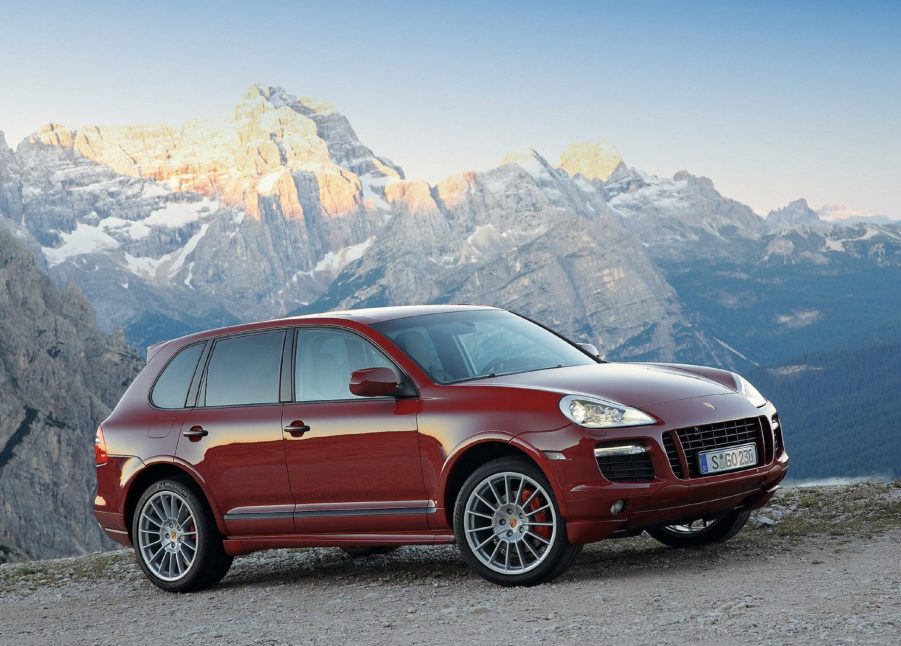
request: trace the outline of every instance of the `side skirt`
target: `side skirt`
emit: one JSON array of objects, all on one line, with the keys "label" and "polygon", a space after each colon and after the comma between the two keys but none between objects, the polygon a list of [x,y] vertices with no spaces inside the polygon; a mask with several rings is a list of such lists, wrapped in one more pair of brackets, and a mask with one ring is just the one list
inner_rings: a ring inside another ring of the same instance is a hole
[{"label": "side skirt", "polygon": [[304,547],[353,546],[386,546],[452,544],[456,541],[452,531],[436,531],[374,533],[290,534],[266,536],[237,536],[226,538],[223,542],[225,550],[229,555],[238,555],[268,549]]}]

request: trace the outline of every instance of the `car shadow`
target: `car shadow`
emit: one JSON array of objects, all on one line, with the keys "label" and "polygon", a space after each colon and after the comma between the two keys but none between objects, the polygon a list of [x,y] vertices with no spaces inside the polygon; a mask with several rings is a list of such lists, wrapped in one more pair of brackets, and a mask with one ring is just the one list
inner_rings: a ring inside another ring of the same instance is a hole
[{"label": "car shadow", "polygon": [[[479,577],[470,571],[453,545],[422,547],[403,547],[390,554],[351,558],[336,548],[315,548],[264,552],[237,559],[230,574],[216,587],[222,589],[252,586],[303,584],[310,582],[326,580],[333,584],[344,581],[354,585],[389,585],[398,583],[413,585],[468,578],[479,582]],[[674,549],[660,544],[647,536],[604,541],[588,545],[568,572],[555,581],[560,584],[597,580],[612,581],[659,575],[662,570],[696,572],[715,568],[723,561],[734,567],[758,562],[772,552],[770,547],[736,538],[728,543],[692,549]]]}]

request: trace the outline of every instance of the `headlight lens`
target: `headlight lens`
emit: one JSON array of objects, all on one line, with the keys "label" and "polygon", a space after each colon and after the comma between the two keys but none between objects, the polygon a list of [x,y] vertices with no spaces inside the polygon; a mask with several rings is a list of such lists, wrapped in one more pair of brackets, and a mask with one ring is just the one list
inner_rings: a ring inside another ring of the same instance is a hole
[{"label": "headlight lens", "polygon": [[584,396],[569,395],[562,398],[560,402],[560,409],[567,418],[581,426],[589,428],[612,428],[647,425],[654,424],[657,420],[642,411],[615,402]]},{"label": "headlight lens", "polygon": [[767,402],[766,398],[746,379],[736,373],[732,373],[737,385],[737,391],[748,399],[748,401],[758,408],[763,407]]}]

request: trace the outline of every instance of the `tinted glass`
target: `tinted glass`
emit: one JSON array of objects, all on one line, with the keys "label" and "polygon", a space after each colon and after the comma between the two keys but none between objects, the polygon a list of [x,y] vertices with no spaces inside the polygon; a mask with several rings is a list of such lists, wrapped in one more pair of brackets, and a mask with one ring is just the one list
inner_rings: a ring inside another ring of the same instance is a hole
[{"label": "tinted glass", "polygon": [[200,342],[182,349],[168,364],[158,379],[152,391],[151,398],[154,405],[161,408],[184,408],[189,388],[194,375],[198,360],[205,344]]},{"label": "tinted glass", "polygon": [[579,349],[546,329],[512,313],[500,310],[474,310],[468,311],[426,315],[386,321],[373,326],[390,338],[437,382],[445,383],[566,366],[587,365],[598,363]]},{"label": "tinted glass", "polygon": [[272,403],[279,402],[279,381],[284,331],[277,331],[220,339],[215,344],[207,371],[205,404],[209,406]]},{"label": "tinted glass", "polygon": [[350,376],[353,372],[360,369],[377,367],[394,367],[392,363],[369,342],[355,334],[333,329],[301,329],[298,334],[295,362],[295,392],[297,401],[316,401],[354,399],[358,397],[349,391]]}]

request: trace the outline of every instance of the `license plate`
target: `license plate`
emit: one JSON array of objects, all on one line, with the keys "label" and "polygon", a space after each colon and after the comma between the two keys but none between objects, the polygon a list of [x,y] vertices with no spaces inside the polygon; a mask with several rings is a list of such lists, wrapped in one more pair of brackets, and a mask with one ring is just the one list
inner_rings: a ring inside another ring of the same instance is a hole
[{"label": "license plate", "polygon": [[734,470],[757,465],[757,454],[756,445],[752,443],[733,447],[702,452],[698,454],[700,474],[710,474]]}]

